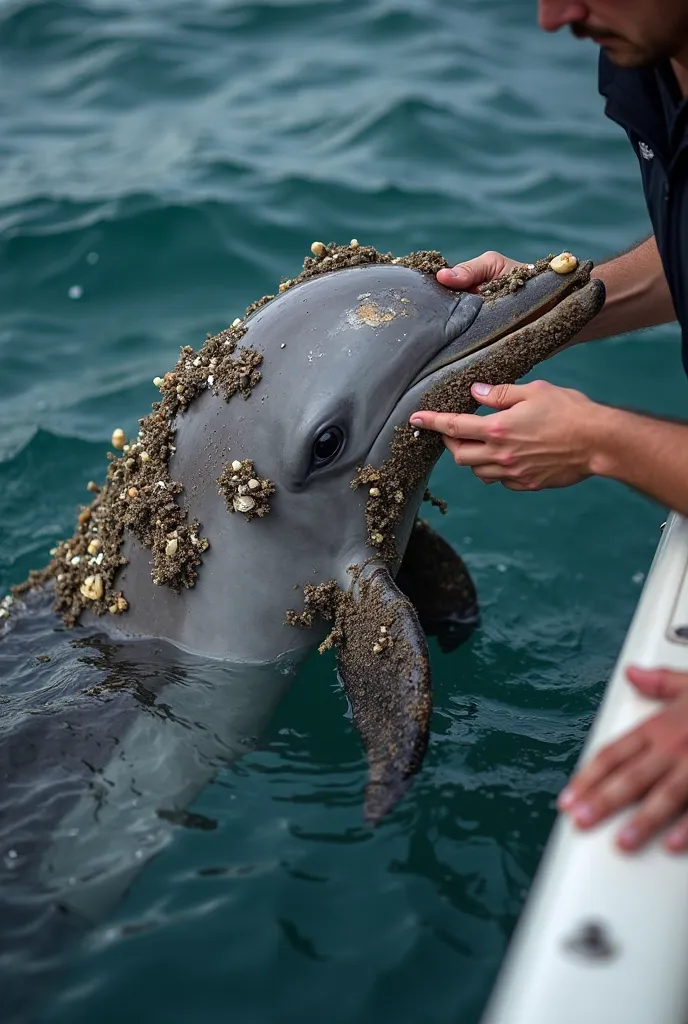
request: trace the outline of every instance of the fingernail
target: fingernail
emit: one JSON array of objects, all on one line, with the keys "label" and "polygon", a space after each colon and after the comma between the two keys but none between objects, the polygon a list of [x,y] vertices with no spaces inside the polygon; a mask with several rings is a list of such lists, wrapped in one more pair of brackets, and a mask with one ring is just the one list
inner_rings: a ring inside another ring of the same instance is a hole
[{"label": "fingernail", "polygon": [[583,826],[592,824],[595,820],[596,817],[594,809],[589,805],[585,804],[581,804],[573,809],[573,817],[576,823]]},{"label": "fingernail", "polygon": [[621,831],[618,836],[618,844],[626,848],[633,848],[638,845],[641,838],[641,833],[637,826],[631,825],[626,825]]},{"label": "fingernail", "polygon": [[570,789],[564,788],[559,795],[557,803],[560,810],[566,810],[570,808],[575,801],[575,793]]},{"label": "fingernail", "polygon": [[449,268],[442,268],[442,272],[443,274],[447,274],[457,280],[458,276],[453,269]]},{"label": "fingernail", "polygon": [[475,383],[472,387],[473,393],[483,396],[485,396],[489,394],[491,390],[491,386],[487,384],[483,383]]},{"label": "fingernail", "polygon": [[411,425],[416,426],[421,426],[423,425],[423,421],[421,417],[417,416],[412,416],[410,420]]}]

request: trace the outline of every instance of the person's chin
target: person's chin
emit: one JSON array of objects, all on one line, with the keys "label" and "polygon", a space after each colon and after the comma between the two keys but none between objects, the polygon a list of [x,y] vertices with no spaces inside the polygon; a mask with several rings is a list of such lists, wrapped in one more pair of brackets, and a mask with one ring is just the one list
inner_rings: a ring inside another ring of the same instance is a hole
[{"label": "person's chin", "polygon": [[634,47],[622,40],[613,39],[609,40],[599,41],[598,45],[602,48],[609,59],[617,66],[623,68],[637,68],[651,65],[656,59],[651,55]]}]

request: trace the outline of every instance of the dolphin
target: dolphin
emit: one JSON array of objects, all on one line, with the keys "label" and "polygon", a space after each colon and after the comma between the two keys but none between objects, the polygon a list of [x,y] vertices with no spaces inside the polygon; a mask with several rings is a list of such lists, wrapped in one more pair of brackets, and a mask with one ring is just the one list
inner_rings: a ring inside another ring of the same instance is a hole
[{"label": "dolphin", "polygon": [[[248,317],[244,342],[260,354],[263,379],[249,401],[234,404],[206,388],[178,418],[169,472],[183,484],[190,516],[213,539],[193,589],[179,594],[153,583],[149,553],[130,534],[125,541],[121,586],[131,597],[121,630],[128,635],[163,637],[190,652],[250,665],[287,658],[297,666],[323,637],[327,627],[306,609],[306,629],[295,629],[284,620],[305,585],[307,601],[317,588],[332,584],[349,599],[337,614],[330,601],[316,610],[340,621],[335,629],[339,674],[371,763],[365,815],[377,822],[399,799],[421,762],[427,741],[431,702],[426,632],[464,637],[478,618],[475,592],[461,559],[430,530],[417,524],[417,512],[442,445],[436,436],[404,426],[417,407],[476,408],[469,391],[473,380],[514,380],[568,341],[600,309],[605,297],[602,283],[590,278],[592,263],[579,264],[571,274],[558,275],[541,262],[533,276],[510,278],[484,295],[451,292],[430,276],[401,265],[372,265],[330,272],[296,285]],[[271,513],[260,520],[229,513],[216,483],[225,466],[249,459],[277,488]],[[394,473],[388,503],[384,534],[370,525],[370,495],[382,487],[374,467],[384,467],[400,440],[410,444],[395,456],[412,469],[403,481]],[[381,626],[389,646],[378,652]]]},{"label": "dolphin", "polygon": [[[195,797],[223,763],[238,756],[262,728],[293,674],[319,643],[337,648],[338,672],[370,762],[364,816],[376,823],[398,802],[423,761],[432,709],[427,634],[437,634],[446,649],[468,636],[478,617],[475,589],[459,556],[416,516],[442,445],[437,436],[408,428],[408,416],[418,407],[474,411],[471,382],[515,380],[566,344],[603,307],[604,288],[587,261],[565,276],[541,266],[484,294],[452,293],[430,275],[395,262],[335,269],[295,284],[253,312],[241,325],[243,394],[227,399],[210,375],[188,404],[180,400],[170,424],[168,510],[183,504],[188,529],[165,536],[155,558],[135,527],[122,530],[116,571],[108,593],[96,588],[97,566],[86,579],[82,561],[78,637],[104,678],[94,687],[72,689],[57,716],[44,708],[18,717],[16,729],[0,736],[3,799],[0,808],[0,863],[26,864],[29,877],[47,896],[46,913],[93,925],[107,914],[148,859],[165,846]],[[127,487],[127,462],[141,461],[141,442],[116,460],[113,479],[124,479],[120,502],[138,503],[137,487]],[[191,537],[193,565],[179,586],[166,585],[163,569],[178,558]],[[62,576],[53,569],[17,592],[45,617],[33,584]],[[83,552],[98,514],[98,498],[79,526]],[[8,633],[17,642],[32,629],[17,616]],[[159,542],[164,525],[159,518],[150,527]],[[196,366],[191,349],[181,359]]]}]

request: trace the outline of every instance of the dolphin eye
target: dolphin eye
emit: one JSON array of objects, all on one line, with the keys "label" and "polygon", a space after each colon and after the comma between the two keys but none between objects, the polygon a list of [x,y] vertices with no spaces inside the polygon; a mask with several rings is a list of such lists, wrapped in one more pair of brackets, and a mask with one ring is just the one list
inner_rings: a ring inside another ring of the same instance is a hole
[{"label": "dolphin eye", "polygon": [[330,426],[323,430],[318,436],[313,444],[312,457],[312,464],[315,469],[321,468],[329,463],[338,455],[342,448],[344,443],[344,435],[342,430],[336,426]]}]

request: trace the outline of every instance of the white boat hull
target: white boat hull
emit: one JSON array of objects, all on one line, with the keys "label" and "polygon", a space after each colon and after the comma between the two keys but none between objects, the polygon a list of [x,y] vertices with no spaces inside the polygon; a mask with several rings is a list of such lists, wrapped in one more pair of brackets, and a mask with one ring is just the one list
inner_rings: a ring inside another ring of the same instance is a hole
[{"label": "white boat hull", "polygon": [[[631,812],[627,809],[589,832],[577,831],[566,816],[560,816],[554,829],[482,1024],[659,1024],[686,1024],[688,1020],[688,856],[667,854],[657,840],[643,851],[630,855],[618,851],[613,839]],[[688,521],[673,514],[665,529],[630,628],[580,761],[585,764],[600,748],[642,722],[661,705],[638,694],[624,679],[627,665],[664,666],[688,672]]]}]

